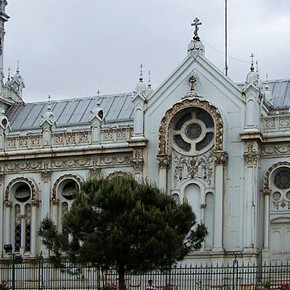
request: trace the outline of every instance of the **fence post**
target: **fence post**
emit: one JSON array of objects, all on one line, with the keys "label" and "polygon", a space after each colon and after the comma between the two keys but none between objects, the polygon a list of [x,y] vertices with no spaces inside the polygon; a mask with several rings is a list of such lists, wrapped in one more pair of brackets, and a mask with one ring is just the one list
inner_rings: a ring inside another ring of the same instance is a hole
[{"label": "fence post", "polygon": [[43,283],[43,258],[42,254],[40,254],[39,259],[38,275],[38,288],[39,290],[42,289]]},{"label": "fence post", "polygon": [[233,261],[233,289],[238,289],[238,260],[236,259],[236,255],[235,258]]}]

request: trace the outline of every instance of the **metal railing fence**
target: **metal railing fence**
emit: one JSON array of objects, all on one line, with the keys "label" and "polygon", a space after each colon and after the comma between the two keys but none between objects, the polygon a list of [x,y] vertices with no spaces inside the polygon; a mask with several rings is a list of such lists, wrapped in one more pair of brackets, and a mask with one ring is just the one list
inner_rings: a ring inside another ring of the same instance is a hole
[{"label": "metal railing fence", "polygon": [[[147,280],[152,279],[157,289],[168,290],[222,289],[235,289],[239,290],[262,289],[279,289],[281,285],[290,284],[290,264],[279,264],[249,265],[239,264],[235,259],[231,264],[223,265],[182,265],[162,270],[156,270],[142,274],[135,274],[131,273],[126,275],[126,283],[127,289],[146,289]],[[13,284],[16,289],[118,289],[118,276],[115,270],[103,271],[101,269],[87,265],[78,265],[69,263],[65,263],[65,269],[54,268],[53,265],[41,259],[30,261],[25,261],[13,265],[12,262],[7,260],[0,262],[0,289],[12,289]]]}]

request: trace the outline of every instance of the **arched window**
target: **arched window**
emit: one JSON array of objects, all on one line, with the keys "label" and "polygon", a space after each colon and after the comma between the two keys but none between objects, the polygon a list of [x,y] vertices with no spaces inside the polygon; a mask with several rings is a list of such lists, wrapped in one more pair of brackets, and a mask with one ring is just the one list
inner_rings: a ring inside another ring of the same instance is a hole
[{"label": "arched window", "polygon": [[11,188],[11,200],[13,201],[14,209],[14,227],[13,225],[14,231],[13,235],[14,237],[14,246],[15,252],[19,252],[23,253],[32,251],[31,250],[31,195],[32,195],[30,186],[25,182],[16,182]]},{"label": "arched window", "polygon": [[271,183],[271,193],[272,207],[272,211],[286,211],[290,210],[290,168],[288,167],[282,167],[280,168],[279,168],[273,173]]},{"label": "arched window", "polygon": [[[75,197],[75,193],[80,190],[80,185],[82,181],[80,177],[73,175],[69,174],[71,175],[65,175],[56,180],[56,181],[53,188],[53,194],[52,198],[53,206],[53,210],[56,213],[54,222],[57,224],[58,231],[61,232],[62,230],[62,224],[63,218],[65,215],[69,210]],[[56,201],[58,202],[53,202]]]}]

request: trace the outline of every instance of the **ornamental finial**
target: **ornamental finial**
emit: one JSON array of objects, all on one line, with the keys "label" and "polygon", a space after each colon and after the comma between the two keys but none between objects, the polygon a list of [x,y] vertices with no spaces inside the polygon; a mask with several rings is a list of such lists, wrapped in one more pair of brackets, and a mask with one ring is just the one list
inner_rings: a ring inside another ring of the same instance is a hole
[{"label": "ornamental finial", "polygon": [[192,21],[194,22],[190,25],[195,27],[194,32],[193,40],[195,40],[199,41],[200,39],[198,35],[199,25],[202,25],[202,21],[201,23],[200,21],[197,17]]}]

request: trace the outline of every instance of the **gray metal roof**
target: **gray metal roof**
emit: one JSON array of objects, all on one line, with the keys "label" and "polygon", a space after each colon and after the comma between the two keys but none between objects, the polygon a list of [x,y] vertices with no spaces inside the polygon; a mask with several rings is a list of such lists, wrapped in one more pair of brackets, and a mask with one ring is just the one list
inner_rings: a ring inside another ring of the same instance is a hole
[{"label": "gray metal roof", "polygon": [[263,83],[268,85],[273,97],[273,102],[274,108],[279,108],[281,109],[286,108],[290,108],[290,80],[288,79],[289,80],[283,79],[285,80],[281,80],[269,81]]},{"label": "gray metal roof", "polygon": [[[264,82],[264,85],[268,84],[269,88],[269,90],[272,94],[273,102],[273,107],[276,109],[290,108],[290,79],[282,79],[280,80],[272,80]],[[242,88],[246,85],[244,83],[241,83],[237,84],[240,88]]]},{"label": "gray metal roof", "polygon": [[[90,126],[88,121],[92,111],[96,104],[97,97],[88,97],[86,98],[81,98],[65,100],[59,100],[51,102],[52,109],[57,127],[62,127],[66,128],[75,126],[79,127],[84,126]],[[7,114],[11,127],[13,131],[30,130],[40,129],[39,125],[42,121],[42,117],[47,109],[48,102],[38,102],[36,103],[18,104],[12,106]],[[104,113],[104,124],[122,124],[131,123],[133,120],[133,104],[131,101],[132,93],[125,93],[114,95],[100,96],[101,106]],[[274,108],[290,108],[290,80],[282,80],[268,81],[263,84],[268,84],[270,92],[272,91]],[[237,84],[240,88],[244,88],[244,84]]]},{"label": "gray metal roof", "polygon": [[[83,98],[64,100],[50,101],[57,127],[86,126],[90,125],[88,121],[95,106],[96,105],[97,97],[89,97]],[[26,130],[32,130],[39,129],[42,118],[47,109],[48,102],[38,102],[36,103],[30,103],[14,105],[12,106],[7,114],[11,127],[13,131]],[[104,114],[104,124],[112,123],[116,124],[129,123],[133,122],[133,104],[131,101],[132,93],[125,94],[100,96],[100,101]]]}]

